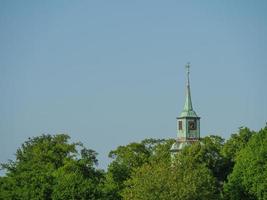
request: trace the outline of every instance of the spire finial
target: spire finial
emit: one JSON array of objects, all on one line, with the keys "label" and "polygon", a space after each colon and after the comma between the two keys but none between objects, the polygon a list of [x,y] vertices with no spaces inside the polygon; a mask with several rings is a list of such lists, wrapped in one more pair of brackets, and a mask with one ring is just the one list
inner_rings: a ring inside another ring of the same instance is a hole
[{"label": "spire finial", "polygon": [[190,62],[188,62],[185,66],[187,70],[187,85],[189,85],[189,80],[190,66]]},{"label": "spire finial", "polygon": [[190,62],[188,62],[185,67],[187,68],[187,73],[189,73],[190,66]]},{"label": "spire finial", "polygon": [[188,62],[185,66],[187,70],[187,78],[186,93],[186,99],[184,107],[184,111],[192,111],[193,109],[191,98],[190,87],[189,76],[190,70],[189,72],[190,67],[190,63]]}]

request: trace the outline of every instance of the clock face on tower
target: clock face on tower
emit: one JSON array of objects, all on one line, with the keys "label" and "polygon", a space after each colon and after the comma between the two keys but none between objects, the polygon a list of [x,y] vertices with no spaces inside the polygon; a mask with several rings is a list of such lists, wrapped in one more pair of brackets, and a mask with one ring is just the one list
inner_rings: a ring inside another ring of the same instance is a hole
[{"label": "clock face on tower", "polygon": [[196,122],[194,121],[189,121],[188,124],[189,130],[196,130]]}]

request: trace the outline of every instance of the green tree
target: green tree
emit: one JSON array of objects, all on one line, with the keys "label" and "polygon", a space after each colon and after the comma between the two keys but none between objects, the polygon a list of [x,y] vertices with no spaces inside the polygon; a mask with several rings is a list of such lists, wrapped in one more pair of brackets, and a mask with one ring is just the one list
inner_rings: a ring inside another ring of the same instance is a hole
[{"label": "green tree", "polygon": [[253,134],[245,147],[239,151],[236,155],[235,160],[236,163],[233,169],[233,171],[228,178],[228,182],[224,185],[225,199],[235,200],[239,199],[250,200],[263,200],[267,199],[267,137],[267,129],[266,127],[257,133]]},{"label": "green tree", "polygon": [[202,138],[200,142],[196,143],[189,148],[187,148],[184,150],[182,155],[185,156],[190,157],[195,160],[195,162],[201,163],[208,167],[212,172],[215,178],[216,177],[218,181],[219,182],[220,182],[224,181],[227,175],[228,171],[226,170],[228,162],[227,161],[223,156],[221,153],[221,150],[224,144],[224,139],[218,136],[212,135]]},{"label": "green tree", "polygon": [[69,138],[67,135],[59,135],[55,136],[47,135],[43,135],[39,137],[29,138],[29,140],[22,144],[21,148],[18,149],[16,153],[16,161],[10,161],[6,164],[2,164],[2,167],[7,170],[7,178],[10,179],[10,184],[5,193],[8,193],[16,199],[51,199],[53,188],[54,179],[52,174],[54,171],[56,169],[63,165],[64,158],[73,156],[71,154],[76,153],[75,144],[68,144],[67,142]]},{"label": "green tree", "polygon": [[94,166],[97,164],[96,153],[92,150],[84,148],[81,151],[81,157],[75,160],[71,159],[67,159],[64,164],[64,165],[54,172],[55,180],[55,184],[53,190],[52,198],[60,200],[71,199],[75,200],[80,199],[92,199],[90,200],[102,199],[102,195],[101,184],[103,181],[104,176],[104,172],[100,170],[96,170]]},{"label": "green tree", "polygon": [[141,167],[136,170],[130,179],[125,182],[127,187],[123,190],[122,195],[125,200],[170,200],[168,199],[177,200],[190,200],[199,199],[197,200],[206,199],[218,199],[218,195],[215,182],[215,178],[213,177],[211,172],[205,165],[194,162],[193,160],[183,157],[176,160],[176,162],[154,162],[145,164]]},{"label": "green tree", "polygon": [[224,145],[222,149],[222,152],[224,156],[231,160],[233,164],[236,158],[236,156],[239,152],[240,150],[244,148],[252,136],[255,132],[252,131],[246,127],[241,127],[240,129],[239,127],[239,132],[237,133],[232,134],[230,138]]},{"label": "green tree", "polygon": [[121,199],[119,192],[123,189],[124,185],[124,181],[131,177],[130,176],[134,168],[136,168],[144,164],[148,159],[150,155],[149,151],[144,144],[140,143],[131,143],[125,146],[120,146],[115,150],[110,152],[109,155],[110,158],[114,159],[110,164],[108,168],[108,171],[106,177],[106,181],[105,185],[104,190],[106,194],[109,199],[115,199],[113,200]]},{"label": "green tree", "polygon": [[134,171],[146,163],[148,163],[151,159],[158,160],[162,158],[167,154],[169,154],[170,145],[172,144],[173,140],[165,140],[151,139],[147,139],[137,143],[131,143],[125,146],[119,146],[117,149],[110,152],[109,157],[113,159],[108,168],[106,176],[106,181],[104,187],[105,194],[107,199],[113,200],[118,200],[122,198],[120,194],[125,186],[125,181],[129,179]]},{"label": "green tree", "polygon": [[[30,138],[17,150],[15,161],[10,161],[7,163],[1,165],[7,172],[6,176],[0,179],[0,199],[44,199],[48,200],[53,198],[58,199],[65,199],[56,192],[60,189],[63,195],[70,192],[67,190],[74,185],[79,186],[79,190],[72,190],[72,195],[77,199],[83,199],[88,196],[88,192],[80,192],[88,189],[88,182],[89,182],[96,187],[100,176],[94,166],[96,162],[96,152],[84,148],[81,143],[68,143],[69,137],[68,135],[61,134],[56,136],[44,135],[38,137]],[[90,195],[95,194],[94,191],[91,186]],[[77,149],[81,149],[80,154]],[[72,168],[75,171],[71,171]]]},{"label": "green tree", "polygon": [[190,146],[187,147],[182,150],[177,158],[178,159],[187,159],[191,160],[192,163],[197,163],[202,164],[208,168],[216,179],[215,183],[218,190],[222,192],[223,183],[230,172],[229,165],[230,161],[226,158],[225,158],[221,152],[224,144],[224,139],[218,136],[211,135],[203,138],[198,142],[196,142]]}]

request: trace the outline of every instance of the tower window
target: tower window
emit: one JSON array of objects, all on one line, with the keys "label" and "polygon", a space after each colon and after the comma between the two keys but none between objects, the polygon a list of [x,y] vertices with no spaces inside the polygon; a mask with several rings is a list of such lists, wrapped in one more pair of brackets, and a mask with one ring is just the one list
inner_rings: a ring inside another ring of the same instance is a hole
[{"label": "tower window", "polygon": [[182,121],[179,121],[179,130],[182,130]]},{"label": "tower window", "polygon": [[196,121],[190,121],[188,122],[189,130],[196,130]]}]

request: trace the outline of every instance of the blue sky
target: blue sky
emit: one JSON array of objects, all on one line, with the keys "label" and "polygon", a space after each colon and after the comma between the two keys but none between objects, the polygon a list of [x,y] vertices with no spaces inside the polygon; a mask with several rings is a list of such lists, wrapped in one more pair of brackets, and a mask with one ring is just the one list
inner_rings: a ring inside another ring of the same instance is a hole
[{"label": "blue sky", "polygon": [[264,127],[267,120],[267,5],[266,1],[131,1],[0,1],[0,163],[13,158],[16,150],[27,138],[46,133],[52,134],[61,133],[68,133],[74,141],[82,141],[86,146],[99,152],[100,167],[106,167],[109,161],[107,157],[108,152],[118,146],[148,138],[174,138],[176,134],[176,118],[183,108],[185,91],[185,63],[191,61],[191,90],[194,109],[201,118],[201,135],[218,134],[226,139],[241,126],[247,126],[255,131]]}]

